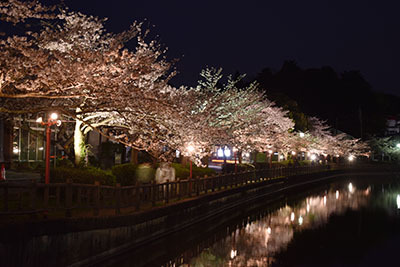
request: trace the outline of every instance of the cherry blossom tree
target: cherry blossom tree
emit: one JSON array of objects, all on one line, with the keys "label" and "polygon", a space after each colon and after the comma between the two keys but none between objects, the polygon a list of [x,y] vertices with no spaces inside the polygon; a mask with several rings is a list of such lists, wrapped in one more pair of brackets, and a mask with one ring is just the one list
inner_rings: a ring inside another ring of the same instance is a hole
[{"label": "cherry blossom tree", "polygon": [[[1,112],[14,114],[29,113],[50,110],[57,110],[76,119],[75,136],[76,158],[80,160],[78,151],[83,138],[81,130],[95,129],[108,137],[141,149],[147,149],[149,128],[144,126],[162,121],[159,112],[151,112],[161,105],[163,111],[174,109],[163,101],[170,96],[165,88],[168,81],[174,72],[170,70],[171,66],[165,59],[159,45],[155,41],[145,42],[146,32],[142,31],[141,24],[135,22],[128,31],[117,34],[107,33],[104,28],[104,20],[63,9],[47,14],[56,8],[45,8],[37,2],[22,2],[14,1],[0,3],[1,10],[4,19],[15,24],[24,22],[28,19],[38,19],[40,28],[37,32],[29,31],[1,40],[0,47],[1,58],[0,73],[0,100],[2,104]],[[130,138],[137,134],[138,138],[128,140],[127,136],[119,135],[114,138],[114,133],[126,129],[130,134]],[[136,48],[133,52],[126,49],[125,45],[128,41],[136,42]],[[133,132],[139,128],[143,133]],[[136,127],[132,129],[133,120]],[[53,23],[46,23],[49,19]]]}]

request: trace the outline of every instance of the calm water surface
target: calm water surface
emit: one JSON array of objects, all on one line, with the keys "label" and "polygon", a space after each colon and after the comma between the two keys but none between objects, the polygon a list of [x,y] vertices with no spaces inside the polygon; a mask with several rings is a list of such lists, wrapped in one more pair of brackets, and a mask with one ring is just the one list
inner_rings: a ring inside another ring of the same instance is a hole
[{"label": "calm water surface", "polygon": [[257,208],[245,207],[220,217],[135,250],[116,257],[103,264],[106,266],[272,266],[400,266],[400,259],[396,247],[400,242],[400,184],[396,178],[375,179],[355,177],[310,190],[293,197],[284,196],[280,201]]}]

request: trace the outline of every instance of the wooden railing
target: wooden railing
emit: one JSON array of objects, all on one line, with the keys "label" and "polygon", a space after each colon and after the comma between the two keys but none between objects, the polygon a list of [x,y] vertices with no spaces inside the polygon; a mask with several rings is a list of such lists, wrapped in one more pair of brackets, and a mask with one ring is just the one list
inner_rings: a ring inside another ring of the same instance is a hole
[{"label": "wooden railing", "polygon": [[171,202],[175,202],[185,198],[189,198],[212,193],[217,191],[226,190],[264,181],[283,178],[301,174],[306,174],[327,170],[327,165],[311,166],[263,169],[249,172],[240,172],[193,179],[170,181],[160,184],[153,183],[122,187],[118,184],[114,186],[108,186],[100,185],[97,181],[93,184],[75,184],[69,180],[65,183],[57,183],[47,184],[34,182],[23,183],[7,181],[0,183],[0,219],[5,216],[28,215],[35,217],[39,214],[46,216],[51,214],[56,217],[87,216],[97,216],[101,213],[109,215],[134,212],[139,210],[167,204]]}]

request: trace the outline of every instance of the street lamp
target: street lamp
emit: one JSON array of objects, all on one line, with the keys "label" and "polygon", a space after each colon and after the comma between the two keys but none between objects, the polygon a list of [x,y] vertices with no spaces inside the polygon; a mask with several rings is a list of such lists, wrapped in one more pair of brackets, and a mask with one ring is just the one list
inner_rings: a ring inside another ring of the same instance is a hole
[{"label": "street lamp", "polygon": [[60,126],[61,124],[61,120],[57,120],[58,118],[58,114],[56,113],[52,113],[49,118],[47,122],[43,122],[43,121],[42,117],[39,117],[36,121],[36,122],[46,126],[46,143],[45,162],[46,160],[45,169],[45,183],[49,185],[50,175],[50,151],[51,133],[51,129],[50,127],[55,124],[55,125]]}]

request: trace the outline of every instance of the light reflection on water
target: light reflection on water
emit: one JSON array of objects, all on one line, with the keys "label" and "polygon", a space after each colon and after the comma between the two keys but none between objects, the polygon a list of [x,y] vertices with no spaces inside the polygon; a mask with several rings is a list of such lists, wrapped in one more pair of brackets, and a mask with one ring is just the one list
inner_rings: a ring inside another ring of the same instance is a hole
[{"label": "light reflection on water", "polygon": [[[344,185],[340,188],[336,187],[325,191],[320,194],[310,196],[293,204],[288,204],[258,220],[248,223],[243,227],[237,229],[221,240],[204,249],[196,256],[183,262],[183,255],[180,262],[177,266],[270,266],[274,261],[274,255],[286,247],[293,238],[295,232],[310,229],[316,228],[327,223],[329,218],[332,214],[339,215],[343,214],[347,209],[357,210],[368,205],[371,198],[372,186],[357,188],[355,183],[350,182]],[[384,203],[388,210],[393,213],[393,207],[400,208],[400,195],[386,190],[384,195],[380,194],[380,190],[378,189],[379,196],[373,199],[376,206]],[[165,266],[175,266],[167,263]]]}]

